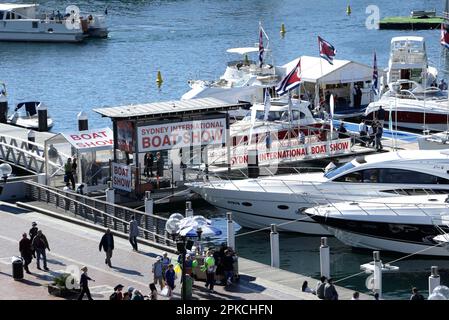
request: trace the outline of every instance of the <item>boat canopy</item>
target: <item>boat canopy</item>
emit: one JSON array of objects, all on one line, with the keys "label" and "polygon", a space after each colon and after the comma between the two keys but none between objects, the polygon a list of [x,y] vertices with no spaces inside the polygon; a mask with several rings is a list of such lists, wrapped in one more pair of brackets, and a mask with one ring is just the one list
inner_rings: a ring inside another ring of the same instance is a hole
[{"label": "boat canopy", "polygon": [[370,66],[356,62],[347,60],[341,60],[333,59],[333,65],[330,64],[322,58],[309,56],[302,56],[282,66],[285,71],[284,76],[290,72],[297,64],[299,59],[301,59],[301,77],[303,82],[327,84],[352,83],[353,82],[368,81],[372,81],[373,68]]},{"label": "boat canopy", "polygon": [[0,11],[9,11],[19,9],[29,8],[38,6],[38,4],[20,4],[6,3],[4,4],[0,4]]},{"label": "boat canopy", "polygon": [[250,53],[257,52],[259,51],[259,48],[255,47],[243,47],[241,48],[232,48],[227,50],[228,53],[235,53],[243,55]]}]

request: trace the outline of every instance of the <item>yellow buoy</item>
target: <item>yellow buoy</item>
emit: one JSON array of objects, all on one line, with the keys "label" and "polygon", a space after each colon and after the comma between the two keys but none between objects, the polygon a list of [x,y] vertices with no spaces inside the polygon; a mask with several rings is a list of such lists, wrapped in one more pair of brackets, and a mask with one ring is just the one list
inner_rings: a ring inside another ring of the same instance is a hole
[{"label": "yellow buoy", "polygon": [[349,4],[348,5],[346,11],[347,15],[350,15],[351,13],[351,8]]},{"label": "yellow buoy", "polygon": [[281,28],[280,32],[282,35],[286,33],[286,31],[284,23],[281,24]]},{"label": "yellow buoy", "polygon": [[162,85],[163,81],[162,76],[160,71],[158,71],[157,76],[156,82],[159,87]]}]

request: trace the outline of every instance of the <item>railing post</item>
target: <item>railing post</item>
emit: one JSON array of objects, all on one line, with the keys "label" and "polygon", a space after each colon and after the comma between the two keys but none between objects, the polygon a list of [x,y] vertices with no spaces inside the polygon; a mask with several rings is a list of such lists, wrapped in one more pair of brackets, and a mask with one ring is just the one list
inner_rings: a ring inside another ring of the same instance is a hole
[{"label": "railing post", "polygon": [[191,201],[186,201],[185,217],[190,217],[194,215],[193,208],[192,210],[192,205]]},{"label": "railing post", "polygon": [[106,202],[113,204],[115,203],[115,191],[112,187],[112,185],[111,181],[108,181],[108,188],[106,190]]},{"label": "railing post", "polygon": [[229,248],[230,246],[233,250],[237,249],[235,247],[235,236],[234,227],[232,219],[232,214],[231,212],[227,212],[226,214],[227,218],[227,244]]},{"label": "railing post", "polygon": [[146,191],[145,194],[145,213],[153,215],[153,210],[154,202],[152,198],[151,197],[151,191]]},{"label": "railing post", "polygon": [[321,239],[320,252],[320,268],[321,276],[325,276],[326,278],[330,278],[330,249],[327,243],[327,237],[322,237]]},{"label": "railing post", "polygon": [[431,275],[430,275],[428,280],[429,296],[430,296],[435,288],[440,285],[440,277],[438,271],[438,266],[432,266],[431,269]]},{"label": "railing post", "polygon": [[382,297],[382,262],[380,259],[380,252],[378,251],[373,251],[374,269],[374,291],[379,294],[379,299],[383,298]]},{"label": "railing post", "polygon": [[271,266],[277,268],[281,267],[280,266],[279,247],[279,234],[277,231],[276,225],[275,224],[271,224],[270,240],[271,254]]}]

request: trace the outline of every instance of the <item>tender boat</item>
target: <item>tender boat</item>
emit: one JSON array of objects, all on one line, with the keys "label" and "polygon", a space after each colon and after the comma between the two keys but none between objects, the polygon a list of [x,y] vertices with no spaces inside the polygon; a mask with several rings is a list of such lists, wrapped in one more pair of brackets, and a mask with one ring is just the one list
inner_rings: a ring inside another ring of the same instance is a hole
[{"label": "tender boat", "polygon": [[[38,123],[38,119],[37,108],[42,104],[39,102],[32,101],[34,102],[24,102],[17,104],[16,109],[15,107],[14,112],[8,119],[8,123],[14,125],[30,129],[37,130],[39,127]],[[53,121],[48,114],[47,117],[47,124],[49,131],[53,125]]]},{"label": "tender boat", "polygon": [[107,36],[107,30],[103,16],[89,14],[84,19],[80,14],[78,7],[74,6],[68,6],[64,15],[58,11],[50,14],[38,12],[39,4],[28,4],[2,3],[0,7],[0,25],[0,41],[29,41],[52,42],[80,42],[90,36]]},{"label": "tender boat", "polygon": [[327,230],[303,213],[303,209],[322,204],[327,204],[336,202],[353,201],[369,198],[432,193],[449,193],[449,153],[442,151],[425,151],[416,150],[385,153],[359,157],[343,165],[324,173],[320,172],[285,175],[238,180],[212,180],[190,184],[192,190],[201,196],[208,202],[216,207],[231,211],[235,220],[244,227],[257,229],[270,226],[270,224],[279,224],[279,230],[312,234],[330,234]]},{"label": "tender boat", "polygon": [[365,117],[369,119],[378,118],[377,113],[381,105],[385,112],[383,120],[388,123],[391,112],[391,117],[393,125],[402,128],[417,130],[443,131],[448,129],[449,113],[449,108],[447,91],[443,91],[435,87],[429,87],[425,89],[417,82],[408,80],[401,80],[388,85],[389,89],[378,101],[370,103],[365,111]]},{"label": "tender boat", "polygon": [[420,255],[439,256],[449,256],[448,236],[449,228],[449,199],[447,195],[420,195],[418,196],[408,196],[385,198],[376,198],[368,200],[346,202],[314,207],[305,211],[310,217],[327,228],[333,235],[346,244],[353,247],[374,250],[381,250],[399,252],[409,254],[416,253]]}]

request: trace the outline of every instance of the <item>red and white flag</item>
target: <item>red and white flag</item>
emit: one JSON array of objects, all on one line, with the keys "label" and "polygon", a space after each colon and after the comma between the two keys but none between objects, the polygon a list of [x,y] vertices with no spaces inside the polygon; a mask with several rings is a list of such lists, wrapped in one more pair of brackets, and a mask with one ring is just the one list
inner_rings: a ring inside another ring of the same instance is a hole
[{"label": "red and white flag", "polygon": [[445,27],[444,24],[441,24],[441,33],[440,44],[449,49],[449,36],[448,31]]},{"label": "red and white flag", "polygon": [[336,49],[330,43],[318,36],[318,40],[320,56],[326,60],[331,64],[333,64],[333,60],[335,56],[336,52]]},{"label": "red and white flag", "polygon": [[289,91],[294,89],[300,85],[301,81],[301,59],[299,59],[298,63],[286,77],[280,81],[276,88],[276,92],[280,95],[283,95]]}]

